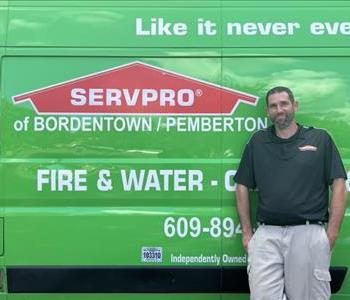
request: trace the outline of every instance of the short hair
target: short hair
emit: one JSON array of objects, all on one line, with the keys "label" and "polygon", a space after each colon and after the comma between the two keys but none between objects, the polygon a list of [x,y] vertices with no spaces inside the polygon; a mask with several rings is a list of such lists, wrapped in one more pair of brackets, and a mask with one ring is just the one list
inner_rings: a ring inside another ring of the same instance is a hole
[{"label": "short hair", "polygon": [[268,91],[266,95],[266,105],[268,105],[268,99],[270,95],[277,93],[286,92],[288,94],[289,100],[293,103],[295,101],[293,93],[288,87],[281,86],[278,86],[274,87],[269,90]]}]

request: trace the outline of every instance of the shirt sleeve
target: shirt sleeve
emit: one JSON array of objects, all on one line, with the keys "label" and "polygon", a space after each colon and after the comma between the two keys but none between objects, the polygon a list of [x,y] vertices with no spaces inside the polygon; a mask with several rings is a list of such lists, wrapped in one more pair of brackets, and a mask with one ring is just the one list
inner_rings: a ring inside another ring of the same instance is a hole
[{"label": "shirt sleeve", "polygon": [[235,182],[244,185],[249,188],[254,189],[256,186],[254,171],[253,152],[251,140],[246,146],[243,153],[239,166],[239,167],[234,177]]},{"label": "shirt sleeve", "polygon": [[331,137],[327,134],[328,139],[327,140],[326,148],[325,169],[326,174],[325,175],[328,185],[332,184],[334,179],[339,178],[344,178],[346,181],[347,177],[346,172],[343,164],[338,150],[336,146]]}]

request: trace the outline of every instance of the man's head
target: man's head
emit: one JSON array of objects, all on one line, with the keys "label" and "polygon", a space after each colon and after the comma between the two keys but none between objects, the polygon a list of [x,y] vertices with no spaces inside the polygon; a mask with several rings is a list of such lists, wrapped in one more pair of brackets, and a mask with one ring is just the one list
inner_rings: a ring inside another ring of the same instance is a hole
[{"label": "man's head", "polygon": [[295,112],[298,107],[298,102],[294,100],[294,96],[292,92],[288,87],[278,86],[271,89],[267,92],[266,97],[267,112],[271,120],[275,126],[279,129],[286,129],[294,120]]}]

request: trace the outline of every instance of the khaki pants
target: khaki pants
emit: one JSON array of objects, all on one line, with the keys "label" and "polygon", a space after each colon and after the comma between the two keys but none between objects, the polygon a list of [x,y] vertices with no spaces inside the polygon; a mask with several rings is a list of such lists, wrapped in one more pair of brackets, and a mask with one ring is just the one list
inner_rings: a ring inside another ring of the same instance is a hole
[{"label": "khaki pants", "polygon": [[318,225],[278,226],[260,225],[250,241],[248,247],[248,268],[249,282],[252,300],[328,300],[330,297],[330,275],[329,271],[330,261],[330,246],[329,241],[323,226]]}]

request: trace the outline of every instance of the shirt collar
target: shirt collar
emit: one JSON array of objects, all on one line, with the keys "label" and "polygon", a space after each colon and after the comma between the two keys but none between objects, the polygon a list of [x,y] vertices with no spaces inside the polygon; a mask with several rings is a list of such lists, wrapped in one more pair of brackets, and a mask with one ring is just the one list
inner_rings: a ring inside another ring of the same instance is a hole
[{"label": "shirt collar", "polygon": [[288,138],[281,138],[276,135],[275,125],[271,125],[268,129],[268,137],[269,137],[267,142],[270,143],[288,143],[297,140],[303,140],[305,139],[304,134],[303,126],[298,123],[297,124],[298,128],[295,134]]}]

